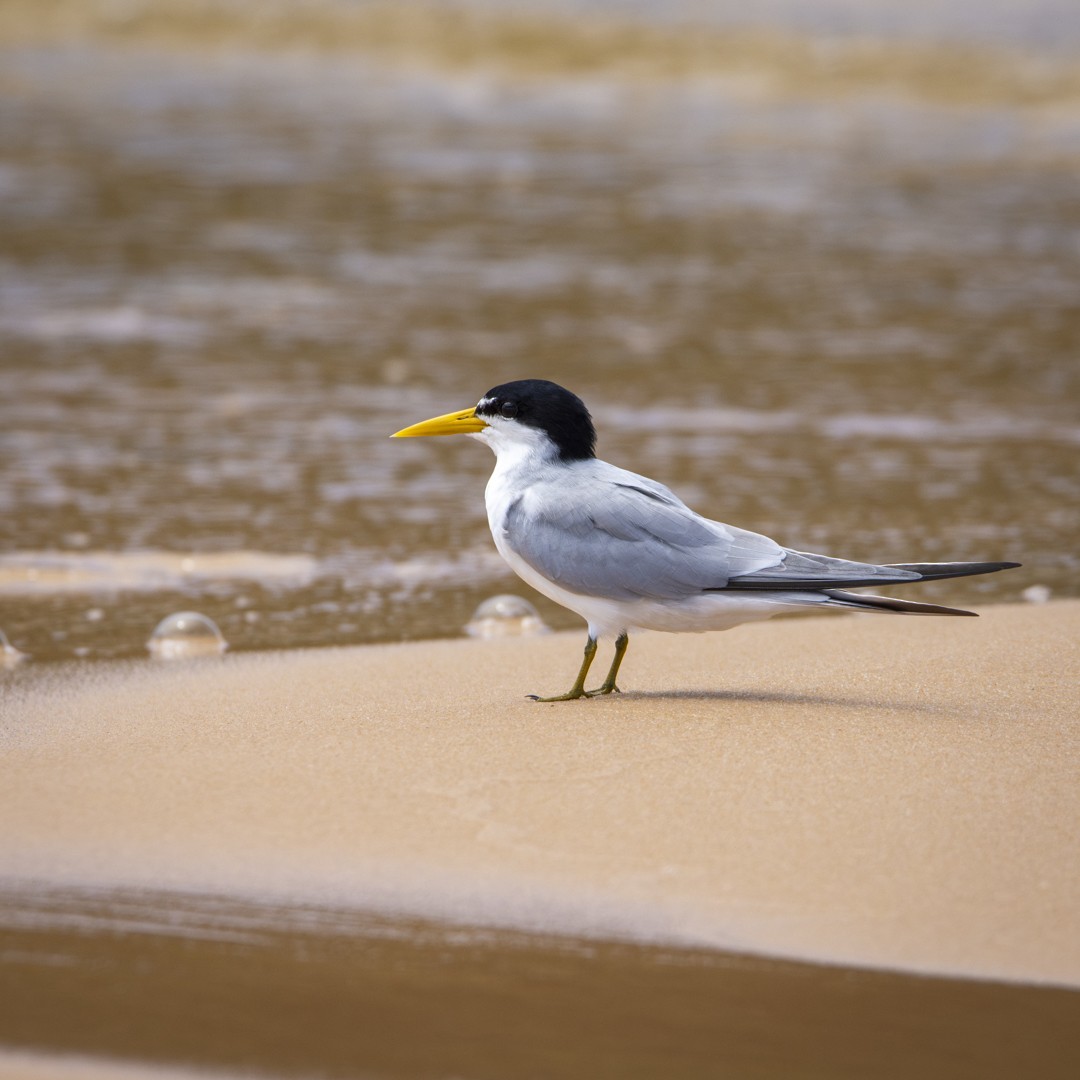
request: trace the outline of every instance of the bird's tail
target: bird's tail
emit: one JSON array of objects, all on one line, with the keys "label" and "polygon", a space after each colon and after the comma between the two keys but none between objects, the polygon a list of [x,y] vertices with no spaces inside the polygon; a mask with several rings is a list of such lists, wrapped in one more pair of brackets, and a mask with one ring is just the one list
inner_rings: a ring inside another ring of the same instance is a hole
[{"label": "bird's tail", "polygon": [[[977,617],[977,613],[943,606],[874,595],[867,595],[836,589],[823,589],[830,598],[830,606],[841,606],[858,610],[917,615],[945,615]],[[919,574],[921,580],[944,579],[982,574],[1020,567],[1021,564],[1013,562],[947,562],[933,563],[884,564],[892,569]]]},{"label": "bird's tail", "polygon": [[[863,611],[917,615],[945,615],[977,617],[977,613],[938,605],[916,602],[870,594],[866,595],[839,590],[827,589],[822,591],[831,598],[828,606],[844,607]],[[992,566],[1004,569],[1010,564],[961,564],[939,564],[945,566]],[[985,570],[969,570],[954,574],[944,574],[939,576],[962,576],[966,573],[981,573]]]}]

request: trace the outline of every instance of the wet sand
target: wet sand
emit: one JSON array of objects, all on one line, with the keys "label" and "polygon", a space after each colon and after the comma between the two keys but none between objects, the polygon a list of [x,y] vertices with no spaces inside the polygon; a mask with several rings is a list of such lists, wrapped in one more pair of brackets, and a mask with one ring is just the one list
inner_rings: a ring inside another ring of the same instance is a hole
[{"label": "wet sand", "polygon": [[989,608],[979,620],[856,617],[783,621],[707,636],[638,635],[631,642],[618,698],[547,705],[527,701],[526,692],[558,692],[577,670],[578,635],[487,642],[459,641],[240,656],[180,665],[101,665],[18,676],[4,688],[0,819],[18,824],[0,839],[4,876],[64,884],[194,889],[332,903],[474,923],[662,941],[916,971],[1080,986],[1080,940],[1074,931],[1075,897],[1080,895],[1077,672],[1080,602]]},{"label": "wet sand", "polygon": [[632,639],[621,697],[553,705],[525,701],[525,692],[558,690],[578,665],[578,635],[232,656],[204,662],[25,666],[2,683],[0,820],[16,825],[0,833],[0,1045],[34,1049],[0,1056],[0,1077],[98,1076],[115,1059],[162,1063],[280,1075],[699,1076],[721,1066],[742,1076],[1072,1076],[1080,1059],[1080,939],[1076,936],[1078,776],[1077,660],[1080,602],[986,608],[980,620],[853,617],[790,619],[697,638],[642,634]]},{"label": "wet sand", "polygon": [[[218,897],[74,891],[38,893],[36,915],[2,931],[0,1042],[36,1050],[0,1051],[2,1080],[99,1080],[103,1077],[162,1080],[235,1075],[380,1077],[565,1078],[799,1077],[1072,1078],[1080,1061],[1080,996],[1075,991],[979,981],[927,978],[678,948],[392,920],[340,910],[241,904]],[[11,894],[0,893],[0,917],[15,924]]]}]

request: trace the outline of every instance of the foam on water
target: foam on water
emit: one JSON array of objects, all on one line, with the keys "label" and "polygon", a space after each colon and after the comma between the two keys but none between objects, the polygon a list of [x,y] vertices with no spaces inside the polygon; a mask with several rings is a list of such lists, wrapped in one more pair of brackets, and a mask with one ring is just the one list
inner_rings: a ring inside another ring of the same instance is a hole
[{"label": "foam on water", "polygon": [[[111,1057],[76,1054],[50,1053],[44,1050],[28,1050],[0,1047],[0,1077],[4,1080],[235,1080],[237,1073],[235,1069],[218,1070],[205,1067],[185,1067],[173,1064],[134,1062]],[[273,1072],[250,1072],[251,1076],[272,1077]]]},{"label": "foam on water", "polygon": [[881,413],[845,413],[814,415],[789,411],[752,410],[717,407],[710,408],[649,406],[635,409],[606,405],[595,410],[599,419],[630,431],[655,432],[711,432],[719,434],[789,433],[801,432],[837,439],[865,439],[925,443],[961,443],[1025,441],[1080,445],[1080,425],[1050,424],[1005,413],[980,412],[975,415],[952,419],[923,414]]},{"label": "foam on water", "polygon": [[187,554],[168,552],[11,552],[0,554],[0,594],[13,595],[126,591],[168,591],[194,582],[231,581],[254,581],[299,587],[309,583],[318,573],[318,561],[306,555],[282,555],[251,551]]}]

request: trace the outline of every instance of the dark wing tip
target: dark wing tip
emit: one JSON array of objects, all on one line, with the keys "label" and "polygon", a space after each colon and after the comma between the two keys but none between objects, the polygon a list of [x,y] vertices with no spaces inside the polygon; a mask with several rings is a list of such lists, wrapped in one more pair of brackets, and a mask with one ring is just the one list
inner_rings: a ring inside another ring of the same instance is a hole
[{"label": "dark wing tip", "polygon": [[1002,561],[1000,562],[956,562],[885,564],[891,568],[919,574],[922,580],[932,580],[986,574],[1020,567],[1022,563]]}]

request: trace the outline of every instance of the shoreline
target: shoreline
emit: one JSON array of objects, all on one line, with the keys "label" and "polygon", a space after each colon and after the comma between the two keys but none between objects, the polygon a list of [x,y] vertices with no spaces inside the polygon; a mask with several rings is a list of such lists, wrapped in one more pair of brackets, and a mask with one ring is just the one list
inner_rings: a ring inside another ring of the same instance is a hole
[{"label": "shoreline", "polygon": [[[5,1080],[92,1080],[107,1076],[180,1080],[196,1077],[313,1075],[401,1077],[423,1075],[594,1077],[604,1075],[694,1078],[715,1073],[766,1078],[806,1075],[806,1063],[834,1078],[925,1076],[931,1080],[1074,1076],[1080,1041],[1075,1021],[1080,1000],[1075,991],[825,966],[664,946],[454,928],[421,920],[386,919],[344,911],[280,911],[224,900],[184,900],[167,894],[119,897],[52,893],[40,899],[58,917],[49,928],[15,917],[0,893],[4,964],[0,966],[0,1075]],[[64,1024],[55,1022],[57,1004],[63,1003]]]},{"label": "shoreline", "polygon": [[1080,601],[984,608],[982,620],[813,617],[753,625],[719,635],[634,635],[623,672],[626,694],[608,699],[547,705],[522,699],[569,683],[580,659],[580,633],[484,642],[462,640],[234,656],[208,662],[41,671],[5,704],[0,734],[9,780],[0,791],[0,817],[20,824],[0,841],[0,879],[285,897],[485,925],[686,945],[834,965],[1071,987],[1080,986],[1080,942],[1070,937],[1080,873],[1072,839],[1080,812],[1076,694]]}]

